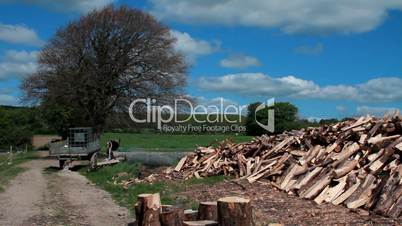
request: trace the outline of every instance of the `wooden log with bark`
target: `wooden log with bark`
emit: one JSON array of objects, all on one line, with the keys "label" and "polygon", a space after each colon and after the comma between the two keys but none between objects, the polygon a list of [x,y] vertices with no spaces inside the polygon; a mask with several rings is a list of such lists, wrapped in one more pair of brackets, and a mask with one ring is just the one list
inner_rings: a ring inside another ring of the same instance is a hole
[{"label": "wooden log with bark", "polygon": [[197,210],[187,209],[185,210],[184,211],[184,221],[193,221],[197,220],[198,212]]},{"label": "wooden log with bark", "polygon": [[161,226],[181,226],[183,225],[184,215],[184,210],[181,208],[176,207],[172,206],[162,206],[162,210],[160,214],[159,215]]},{"label": "wooden log with bark", "polygon": [[161,205],[159,192],[154,194],[142,194],[138,195],[137,199],[137,203],[135,205],[135,209],[136,221],[138,226],[161,226],[161,224],[159,218],[159,214],[161,211]]},{"label": "wooden log with bark", "polygon": [[226,197],[218,200],[217,204],[218,210],[218,224],[221,226],[255,226],[254,222],[252,208],[250,200],[238,197]]},{"label": "wooden log with bark", "polygon": [[217,221],[217,202],[200,202],[199,205],[198,211],[198,215],[197,219],[200,220],[210,220]]}]

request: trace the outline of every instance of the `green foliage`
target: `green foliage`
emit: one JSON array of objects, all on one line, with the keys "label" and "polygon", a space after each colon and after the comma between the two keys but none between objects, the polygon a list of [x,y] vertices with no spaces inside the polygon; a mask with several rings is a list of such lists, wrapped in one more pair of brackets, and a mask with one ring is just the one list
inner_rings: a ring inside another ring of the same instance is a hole
[{"label": "green foliage", "polygon": [[[72,124],[73,118],[72,114],[73,110],[73,109],[69,108],[71,107],[59,105],[58,103],[45,103],[41,106],[40,107],[40,111],[41,117],[45,123],[49,126],[49,130],[54,131],[55,131],[64,138],[66,138],[68,134],[68,128],[75,126]],[[81,125],[79,126],[83,126],[85,125]]]},{"label": "green foliage", "polygon": [[[274,105],[275,114],[275,133],[281,133],[285,131],[313,126],[317,126],[317,123],[313,123],[306,120],[302,120],[297,118],[298,111],[297,107],[290,103],[286,102],[279,102]],[[267,107],[255,112],[256,108],[262,103],[257,102],[249,105],[248,109],[248,113],[246,121],[246,131],[247,135],[252,135],[254,136],[264,134],[269,132],[258,125],[255,119],[262,124],[267,125],[268,119],[268,110],[271,109]]]},{"label": "green foliage", "polygon": [[107,141],[111,139],[121,140],[121,150],[128,150],[138,148],[145,149],[149,149],[159,151],[186,151],[193,150],[197,146],[207,146],[214,143],[221,141],[225,139],[230,139],[236,142],[250,141],[252,137],[241,135],[227,135],[223,134],[205,135],[179,134],[167,134],[143,133],[139,134],[131,133],[104,133],[101,137],[101,146],[105,147]]},{"label": "green foliage", "polygon": [[23,80],[22,88],[25,92],[24,98],[28,101],[41,104],[47,110],[46,114],[51,116],[48,122],[63,135],[69,127],[77,127],[90,126],[97,132],[103,132],[106,118],[118,109],[119,112],[126,111],[131,101],[140,98],[151,97],[165,101],[168,96],[171,102],[175,98],[183,95],[187,77],[187,64],[183,55],[175,50],[174,46],[175,40],[168,27],[146,12],[124,6],[116,6],[110,5],[100,9],[94,10],[59,28],[52,37],[50,37],[40,53],[40,58],[38,70]]},{"label": "green foliage", "polygon": [[113,166],[102,168],[96,171],[90,172],[82,168],[81,173],[98,186],[109,192],[112,196],[119,204],[128,208],[132,211],[138,195],[144,193],[160,193],[161,197],[161,202],[164,204],[176,205],[191,208],[195,206],[193,201],[177,197],[177,193],[186,189],[191,186],[199,184],[205,184],[212,185],[222,181],[226,178],[222,176],[210,177],[202,179],[193,179],[183,182],[175,182],[171,181],[167,182],[143,183],[139,183],[131,186],[126,189],[119,185],[113,183],[113,177],[120,173],[124,172],[128,173],[127,176],[117,179],[117,183],[120,180],[137,177],[141,167],[138,163],[131,162],[121,163]]},{"label": "green foliage", "polygon": [[35,126],[35,115],[33,109],[23,108],[18,108],[0,107],[0,148],[6,149],[10,146],[18,147],[28,145],[30,141],[32,134],[33,127]]},{"label": "green foliage", "polygon": [[321,119],[319,122],[320,125],[326,125],[333,124],[339,122],[339,120],[334,118],[330,119]]}]

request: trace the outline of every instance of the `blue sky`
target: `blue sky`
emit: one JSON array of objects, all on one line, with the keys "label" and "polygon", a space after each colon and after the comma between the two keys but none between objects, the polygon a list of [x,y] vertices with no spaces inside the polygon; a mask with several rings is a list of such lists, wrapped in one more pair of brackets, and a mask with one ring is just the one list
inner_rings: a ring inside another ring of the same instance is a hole
[{"label": "blue sky", "polygon": [[301,117],[308,118],[312,117],[321,118],[354,116],[369,113],[379,115],[389,110],[402,108],[402,0],[368,0],[322,1],[304,0],[281,2],[274,0],[252,0],[248,1],[234,0],[157,0],[125,1],[101,0],[69,1],[65,0],[55,1],[46,0],[30,1],[20,0],[14,1],[0,0],[0,104],[18,105],[21,92],[18,88],[21,80],[35,70],[37,54],[41,47],[55,32],[58,28],[88,11],[110,3],[123,4],[142,9],[152,14],[172,29],[172,33],[178,40],[176,48],[184,54],[191,65],[187,93],[207,103],[212,103],[216,97],[223,97],[229,103],[237,103],[242,105],[275,97],[277,101],[290,101],[299,107]]}]

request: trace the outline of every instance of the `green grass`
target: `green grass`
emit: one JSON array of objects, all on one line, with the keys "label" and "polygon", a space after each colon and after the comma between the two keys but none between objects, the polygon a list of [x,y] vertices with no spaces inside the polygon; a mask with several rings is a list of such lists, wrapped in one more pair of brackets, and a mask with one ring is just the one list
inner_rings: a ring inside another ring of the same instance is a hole
[{"label": "green grass", "polygon": [[28,153],[23,153],[13,154],[12,162],[8,161],[8,159],[9,155],[0,155],[0,192],[5,190],[4,189],[4,185],[5,187],[11,179],[12,179],[20,173],[24,171],[25,169],[20,166],[18,166],[22,163],[36,158],[35,152],[26,152]]},{"label": "green grass", "polygon": [[212,185],[217,183],[223,181],[225,177],[221,176],[210,177],[201,179],[192,179],[182,182],[166,182],[144,183],[135,184],[126,189],[119,185],[114,184],[112,178],[121,172],[128,172],[127,176],[120,178],[121,180],[130,178],[137,177],[141,167],[140,164],[131,162],[125,162],[113,166],[102,168],[93,172],[89,172],[85,169],[81,169],[80,172],[87,177],[87,178],[98,186],[110,193],[119,205],[126,207],[132,211],[138,195],[144,193],[160,193],[162,204],[181,206],[185,208],[196,208],[198,205],[191,200],[184,199],[176,195],[178,192],[183,191],[190,186],[198,184],[205,184]]},{"label": "green grass", "polygon": [[123,133],[104,133],[101,137],[101,143],[102,147],[105,147],[106,143],[109,139],[121,139],[121,151],[128,151],[138,149],[143,149],[153,151],[189,151],[193,150],[197,146],[206,146],[211,144],[217,141],[221,141],[225,139],[231,139],[236,142],[242,142],[251,140],[251,136],[237,135],[228,135],[220,134],[216,135],[176,134],[145,134]]}]

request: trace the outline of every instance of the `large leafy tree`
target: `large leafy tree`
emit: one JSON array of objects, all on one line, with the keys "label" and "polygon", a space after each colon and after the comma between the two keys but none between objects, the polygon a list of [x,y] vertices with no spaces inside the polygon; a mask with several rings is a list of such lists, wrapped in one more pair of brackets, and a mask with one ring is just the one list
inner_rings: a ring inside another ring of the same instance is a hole
[{"label": "large leafy tree", "polygon": [[169,102],[175,97],[184,93],[183,88],[186,83],[186,72],[187,66],[182,55],[176,52],[173,47],[175,40],[170,33],[169,28],[163,25],[150,15],[132,8],[109,6],[100,10],[95,10],[59,29],[40,52],[39,61],[39,70],[24,81],[22,87],[25,91],[27,100],[39,103],[44,110],[44,114],[51,124],[62,134],[70,126],[92,126],[98,131],[102,130],[108,116],[112,112],[126,111],[129,104],[133,99],[146,97],[155,98],[162,102]]},{"label": "large leafy tree", "polygon": [[[304,127],[309,125],[297,119],[297,115],[298,111],[297,107],[290,103],[286,102],[278,102],[272,107],[275,111],[275,129],[274,133],[282,133],[283,131],[300,128]],[[248,112],[246,120],[246,131],[248,135],[258,135],[270,133],[256,123],[256,119],[261,123],[266,125],[268,121],[268,112],[269,108],[267,107],[260,110],[256,111],[256,108],[262,103],[257,102],[249,105],[248,108]]]}]

